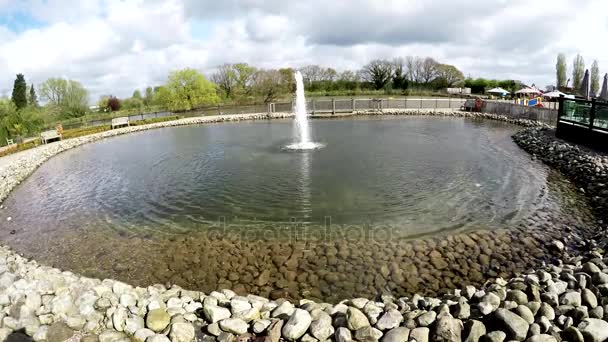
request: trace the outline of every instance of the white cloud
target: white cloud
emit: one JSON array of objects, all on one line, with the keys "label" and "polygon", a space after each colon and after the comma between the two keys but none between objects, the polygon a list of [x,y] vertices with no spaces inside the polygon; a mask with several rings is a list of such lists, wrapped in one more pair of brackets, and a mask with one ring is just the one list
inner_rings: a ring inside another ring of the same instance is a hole
[{"label": "white cloud", "polygon": [[[432,56],[443,62],[456,65],[467,75],[478,77],[512,78],[539,85],[553,83],[555,58],[558,52],[565,52],[571,60],[577,52],[582,53],[589,65],[595,57],[608,70],[607,48],[600,41],[608,32],[608,24],[605,15],[608,5],[604,0],[582,0],[575,3],[567,0],[497,0],[480,3],[474,0],[449,1],[393,0],[380,1],[370,0],[299,1],[265,0],[95,0],[91,1],[35,0],[16,3],[0,0],[0,14],[25,13],[41,26],[15,32],[0,23],[0,94],[9,93],[16,73],[23,72],[29,82],[39,83],[50,77],[66,77],[80,81],[91,91],[92,102],[101,94],[130,95],[134,89],[161,83],[171,69],[193,67],[209,73],[215,66],[228,62],[245,62],[262,67],[294,67],[315,63],[342,69],[360,67],[372,58],[389,58],[408,55]],[[206,23],[196,27],[210,32],[194,32],[194,21]]]}]

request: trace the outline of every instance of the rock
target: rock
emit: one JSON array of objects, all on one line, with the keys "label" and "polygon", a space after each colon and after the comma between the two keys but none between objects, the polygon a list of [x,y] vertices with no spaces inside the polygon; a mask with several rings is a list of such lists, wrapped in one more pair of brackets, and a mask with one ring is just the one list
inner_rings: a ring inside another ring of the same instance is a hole
[{"label": "rock", "polygon": [[71,329],[76,330],[82,330],[85,324],[86,324],[86,320],[83,318],[79,316],[70,316],[66,319],[66,323]]},{"label": "rock", "polygon": [[586,318],[578,325],[578,329],[584,337],[585,341],[592,342],[602,342],[608,339],[608,322],[598,319],[590,318]]},{"label": "rock", "polygon": [[34,341],[44,341],[48,339],[48,328],[50,327],[42,325],[38,328],[32,337],[33,337]]},{"label": "rock", "polygon": [[223,319],[230,318],[232,313],[226,308],[211,304],[204,304],[203,309],[204,315],[208,322],[213,323],[217,322]]},{"label": "rock", "polygon": [[248,323],[256,319],[260,318],[260,313],[258,308],[251,308],[246,310],[235,313],[232,317],[241,319]]},{"label": "rock", "polygon": [[135,339],[136,339],[140,341],[146,341],[147,338],[156,334],[151,330],[146,328],[142,328],[142,329],[137,330],[134,335]]},{"label": "rock", "polygon": [[570,305],[576,307],[578,307],[582,305],[581,293],[573,291],[569,291],[565,293],[560,297],[560,304],[565,305]]},{"label": "rock", "polygon": [[556,338],[550,335],[544,334],[540,334],[532,336],[525,341],[527,342],[558,342]]},{"label": "rock", "polygon": [[453,318],[449,313],[443,313],[437,317],[437,318],[434,330],[432,333],[431,339],[436,342],[460,342],[463,328],[463,324],[460,320]]},{"label": "rock", "polygon": [[305,334],[312,322],[310,314],[306,311],[301,309],[296,309],[289,319],[285,324],[282,329],[282,336],[290,341],[294,341],[298,339]]},{"label": "rock", "polygon": [[585,341],[584,337],[580,331],[576,328],[571,326],[563,330],[562,337],[565,341],[576,342],[583,342]]},{"label": "rock", "polygon": [[465,331],[468,331],[468,335],[464,341],[467,342],[477,342],[480,338],[482,336],[486,334],[486,329],[485,325],[481,322],[476,320],[470,320],[465,323]]},{"label": "rock", "polygon": [[256,320],[255,320],[252,326],[252,329],[254,333],[259,334],[263,333],[270,326],[271,322],[270,320],[264,319],[258,319]]},{"label": "rock", "polygon": [[342,327],[340,327],[336,329],[334,338],[336,342],[348,342],[352,341],[352,337],[351,333],[348,328]]},{"label": "rock", "polygon": [[356,331],[355,334],[355,339],[359,341],[378,341],[382,336],[383,335],[381,331],[377,329],[370,326],[367,326]]},{"label": "rock", "polygon": [[528,299],[526,294],[523,291],[519,290],[511,290],[507,292],[507,295],[506,300],[515,302],[519,305],[524,305],[528,303]]},{"label": "rock", "polygon": [[534,322],[534,315],[530,309],[526,306],[524,305],[520,305],[513,311],[517,314],[522,318],[529,324],[535,323]]},{"label": "rock", "polygon": [[334,333],[334,328],[332,325],[332,321],[330,316],[323,312],[319,313],[316,319],[312,321],[309,330],[312,336],[313,336],[319,340],[322,341],[329,339]]},{"label": "rock", "polygon": [[416,319],[417,325],[423,327],[427,327],[431,325],[435,320],[437,316],[437,313],[433,311],[429,311],[418,316]]},{"label": "rock", "polygon": [[283,320],[279,320],[273,323],[272,323],[270,327],[269,326],[269,331],[267,335],[267,341],[270,342],[277,342],[281,339],[281,335],[282,329],[284,322]]},{"label": "rock", "polygon": [[290,302],[286,301],[282,303],[272,311],[271,316],[271,317],[276,318],[287,319],[292,315],[295,310],[294,306]]},{"label": "rock", "polygon": [[239,335],[244,334],[247,332],[248,328],[248,324],[244,321],[240,319],[236,318],[227,318],[220,321],[219,322],[219,327],[224,331],[235,334]]},{"label": "rock", "polygon": [[410,341],[414,340],[417,342],[428,342],[429,340],[430,329],[425,327],[419,327],[421,328],[416,328],[411,330],[409,339]]},{"label": "rock", "polygon": [[554,320],[556,316],[553,307],[552,307],[546,303],[542,303],[540,306],[538,313],[538,315],[543,316],[552,321],[553,320]]},{"label": "rock", "polygon": [[370,326],[368,319],[360,310],[353,307],[349,307],[346,314],[347,326],[350,330],[355,331],[365,327]]},{"label": "rock", "polygon": [[516,314],[505,309],[500,308],[496,310],[495,315],[496,319],[501,323],[507,333],[509,338],[519,341],[523,341],[526,337],[529,329],[529,324],[522,318]]},{"label": "rock", "polygon": [[142,317],[138,316],[133,316],[126,319],[124,328],[124,332],[130,335],[134,335],[138,330],[144,329],[145,325],[144,320]]},{"label": "rock", "polygon": [[481,341],[488,342],[503,342],[506,338],[506,333],[501,331],[494,331],[487,334],[481,338]]},{"label": "rock", "polygon": [[170,331],[169,336],[172,342],[189,342],[194,340],[195,336],[195,330],[193,325],[189,323],[172,323]]},{"label": "rock", "polygon": [[160,334],[156,334],[147,338],[145,342],[171,342],[171,340],[165,335]]},{"label": "rock", "polygon": [[410,335],[410,329],[409,329],[405,327],[397,327],[392,329],[385,333],[381,340],[383,342],[407,342]]},{"label": "rock", "polygon": [[119,306],[114,312],[112,315],[112,322],[115,330],[119,331],[120,332],[124,331],[127,315],[127,310],[123,307]]},{"label": "rock", "polygon": [[100,342],[121,342],[125,341],[126,337],[127,336],[122,333],[114,330],[104,330],[104,331],[100,333],[98,337]]},{"label": "rock", "polygon": [[400,312],[392,308],[382,315],[375,325],[377,329],[383,330],[387,330],[392,329],[399,326],[399,324],[403,321],[403,317]]},{"label": "rock", "polygon": [[598,266],[591,262],[586,262],[588,263],[583,264],[582,269],[584,272],[590,275],[601,272],[601,270]]},{"label": "rock", "polygon": [[65,324],[61,322],[57,322],[49,326],[47,333],[47,339],[50,341],[66,341],[76,333]]},{"label": "rock", "polygon": [[478,307],[481,313],[485,315],[488,315],[496,310],[500,305],[500,299],[496,294],[492,293],[487,293],[482,299],[478,305]]},{"label": "rock", "polygon": [[582,301],[584,304],[592,309],[596,308],[598,305],[597,297],[595,296],[591,290],[584,288],[586,289],[582,289],[581,295],[582,299]]},{"label": "rock", "polygon": [[[226,332],[222,332],[217,338],[216,340],[219,342],[235,342],[236,340],[236,339],[235,335]],[[278,342],[278,340],[274,341],[272,342]]]},{"label": "rock", "polygon": [[170,321],[170,317],[168,313],[163,309],[155,309],[148,312],[146,316],[146,327],[152,330],[152,331],[159,332],[165,329],[169,325]]}]

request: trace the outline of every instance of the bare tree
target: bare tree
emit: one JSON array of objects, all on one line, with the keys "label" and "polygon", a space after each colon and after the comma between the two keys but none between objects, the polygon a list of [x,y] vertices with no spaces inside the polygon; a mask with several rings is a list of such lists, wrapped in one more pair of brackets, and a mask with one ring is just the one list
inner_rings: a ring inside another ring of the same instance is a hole
[{"label": "bare tree", "polygon": [[232,64],[223,64],[217,68],[216,72],[212,74],[211,79],[218,87],[224,94],[226,98],[232,97],[233,91],[237,84],[237,76]]},{"label": "bare tree", "polygon": [[346,70],[342,72],[341,72],[337,78],[338,80],[343,81],[352,82],[359,81],[360,79],[358,75],[354,72],[350,70]]},{"label": "bare tree", "polygon": [[407,69],[407,76],[409,80],[417,83],[421,83],[422,79],[421,77],[423,60],[419,57],[413,56],[407,56],[405,59],[405,65]]},{"label": "bare tree", "polygon": [[323,70],[320,66],[316,65],[308,65],[298,70],[302,73],[302,74],[304,81],[308,83],[316,82],[321,80],[324,71]]},{"label": "bare tree", "polygon": [[282,93],[286,90],[283,82],[283,78],[281,72],[273,69],[267,70],[258,70],[255,74],[253,80],[253,86],[257,95],[261,96],[266,104],[273,101]]},{"label": "bare tree", "polygon": [[374,60],[369,63],[363,67],[362,71],[363,79],[368,82],[371,82],[377,90],[381,89],[391,80],[393,69],[392,63],[386,60]]}]

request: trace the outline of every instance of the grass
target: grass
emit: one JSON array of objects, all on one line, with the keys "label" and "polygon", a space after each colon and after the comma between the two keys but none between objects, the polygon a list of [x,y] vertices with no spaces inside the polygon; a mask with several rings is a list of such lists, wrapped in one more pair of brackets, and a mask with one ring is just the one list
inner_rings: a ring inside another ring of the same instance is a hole
[{"label": "grass", "polygon": [[[98,126],[77,128],[64,130],[62,135],[63,139],[67,139],[80,137],[94,134],[106,131],[111,130],[111,125],[100,125]],[[15,153],[36,147],[42,143],[39,137],[26,143],[21,143],[0,152],[0,157]],[[130,122],[130,126],[137,126],[155,123],[180,119],[182,116],[171,116],[159,118],[140,120]]]}]

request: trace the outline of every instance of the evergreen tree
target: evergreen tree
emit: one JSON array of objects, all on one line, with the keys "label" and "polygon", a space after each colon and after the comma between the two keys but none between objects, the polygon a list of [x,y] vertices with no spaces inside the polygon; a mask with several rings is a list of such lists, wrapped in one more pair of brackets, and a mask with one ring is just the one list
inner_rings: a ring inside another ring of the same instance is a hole
[{"label": "evergreen tree", "polygon": [[591,83],[590,85],[590,89],[593,96],[594,96],[599,93],[600,89],[600,81],[599,66],[597,60],[594,60],[592,64],[590,78]]},{"label": "evergreen tree", "polygon": [[11,98],[18,110],[27,106],[27,86],[23,74],[17,74],[15,80]]},{"label": "evergreen tree", "polygon": [[556,85],[558,89],[562,88],[566,86],[567,78],[567,66],[566,57],[563,53],[559,53],[557,58],[556,69],[556,79]]},{"label": "evergreen tree", "polygon": [[38,104],[37,95],[34,88],[34,87],[33,83],[30,88],[28,102],[29,105],[33,107],[38,107]]}]

